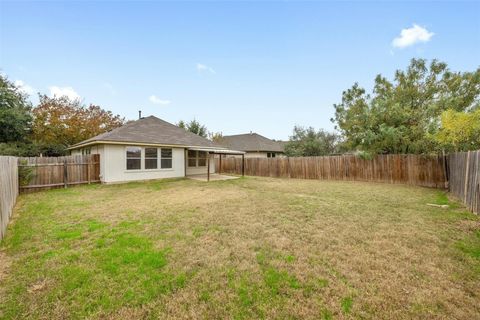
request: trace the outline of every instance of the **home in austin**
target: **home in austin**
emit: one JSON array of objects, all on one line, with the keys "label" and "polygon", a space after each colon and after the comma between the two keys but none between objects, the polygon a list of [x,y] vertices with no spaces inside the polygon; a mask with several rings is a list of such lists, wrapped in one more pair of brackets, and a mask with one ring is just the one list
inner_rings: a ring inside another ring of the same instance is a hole
[{"label": "home in austin", "polygon": [[100,154],[100,178],[103,183],[108,183],[167,178],[181,177],[211,173],[215,172],[214,154],[221,154],[243,155],[243,151],[235,151],[218,145],[209,140],[178,127],[154,116],[149,116],[126,124],[120,127],[73,145],[69,149],[72,155],[81,154]]},{"label": "home in austin", "polygon": [[284,156],[284,142],[272,140],[265,137],[256,133],[251,132],[246,134],[240,134],[236,135],[224,136],[218,141],[219,144],[225,147],[230,149],[243,151],[245,152],[245,156],[250,158],[255,157],[271,158],[276,157],[280,157]]}]

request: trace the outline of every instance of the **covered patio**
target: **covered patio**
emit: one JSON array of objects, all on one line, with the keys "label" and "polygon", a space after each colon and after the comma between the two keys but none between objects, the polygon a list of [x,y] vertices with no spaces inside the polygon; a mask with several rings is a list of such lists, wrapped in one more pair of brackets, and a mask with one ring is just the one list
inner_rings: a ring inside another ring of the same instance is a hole
[{"label": "covered patio", "polygon": [[[188,151],[205,152],[207,155],[206,164],[207,164],[205,173],[185,175],[189,178],[202,181],[215,181],[224,180],[235,179],[238,177],[232,176],[221,175],[222,160],[222,156],[227,155],[242,155],[242,176],[244,176],[245,156],[245,152],[241,151],[224,149],[199,148],[192,147],[187,149],[187,155]],[[214,173],[211,172],[211,160],[213,155],[219,155],[219,165],[218,172]],[[188,159],[187,158],[185,166],[187,166]]]}]

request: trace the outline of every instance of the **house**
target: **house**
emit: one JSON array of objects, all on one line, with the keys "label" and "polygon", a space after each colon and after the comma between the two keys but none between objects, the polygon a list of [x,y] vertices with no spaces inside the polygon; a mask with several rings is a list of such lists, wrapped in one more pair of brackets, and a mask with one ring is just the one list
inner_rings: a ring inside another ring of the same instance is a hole
[{"label": "house", "polygon": [[181,177],[192,175],[215,173],[215,163],[212,154],[228,154],[243,155],[244,152],[231,150],[219,146],[213,142],[153,116],[149,116],[126,124],[109,132],[104,133],[69,147],[71,154],[100,154],[100,178],[103,183],[110,183],[154,179]]},{"label": "house", "polygon": [[256,133],[251,133],[227,136],[223,136],[218,142],[222,146],[232,149],[246,152],[244,157],[266,157],[268,158],[273,157],[284,156],[284,142],[272,140],[265,137]]}]

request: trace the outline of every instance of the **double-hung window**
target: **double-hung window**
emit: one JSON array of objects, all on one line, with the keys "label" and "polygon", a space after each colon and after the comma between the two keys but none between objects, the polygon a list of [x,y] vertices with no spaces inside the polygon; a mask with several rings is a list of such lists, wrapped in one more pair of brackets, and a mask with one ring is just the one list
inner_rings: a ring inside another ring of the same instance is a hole
[{"label": "double-hung window", "polygon": [[197,166],[200,167],[205,167],[207,164],[207,152],[203,151],[198,151],[198,162]]},{"label": "double-hung window", "polygon": [[170,148],[162,148],[161,151],[161,168],[164,169],[172,168],[172,149]]},{"label": "double-hung window", "polygon": [[141,148],[139,147],[127,147],[126,150],[126,166],[127,170],[140,170],[141,168]]},{"label": "double-hung window", "polygon": [[173,164],[173,155],[172,148],[162,148],[146,147],[144,148],[131,146],[126,148],[126,170],[146,170],[167,169],[171,169]]},{"label": "double-hung window", "polygon": [[145,169],[157,169],[158,167],[158,149],[156,148],[145,148]]},{"label": "double-hung window", "polygon": [[188,150],[188,167],[196,167],[197,165],[196,161],[197,159],[197,151],[192,150]]},{"label": "double-hung window", "polygon": [[200,151],[190,150],[188,152],[188,167],[205,167],[207,164],[207,157],[208,153],[204,151]]}]

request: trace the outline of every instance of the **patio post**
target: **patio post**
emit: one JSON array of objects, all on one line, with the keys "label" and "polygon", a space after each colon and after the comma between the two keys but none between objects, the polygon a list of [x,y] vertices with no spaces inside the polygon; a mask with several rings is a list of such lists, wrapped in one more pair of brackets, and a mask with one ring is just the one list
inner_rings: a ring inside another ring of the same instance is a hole
[{"label": "patio post", "polygon": [[208,153],[207,162],[207,181],[211,180],[210,179],[210,154],[208,151],[207,155]]},{"label": "patio post", "polygon": [[220,157],[219,162],[219,172],[217,173],[221,174],[222,164],[222,155],[220,152],[219,157]]},{"label": "patio post", "polygon": [[242,176],[244,176],[245,161],[245,154],[242,154]]}]

